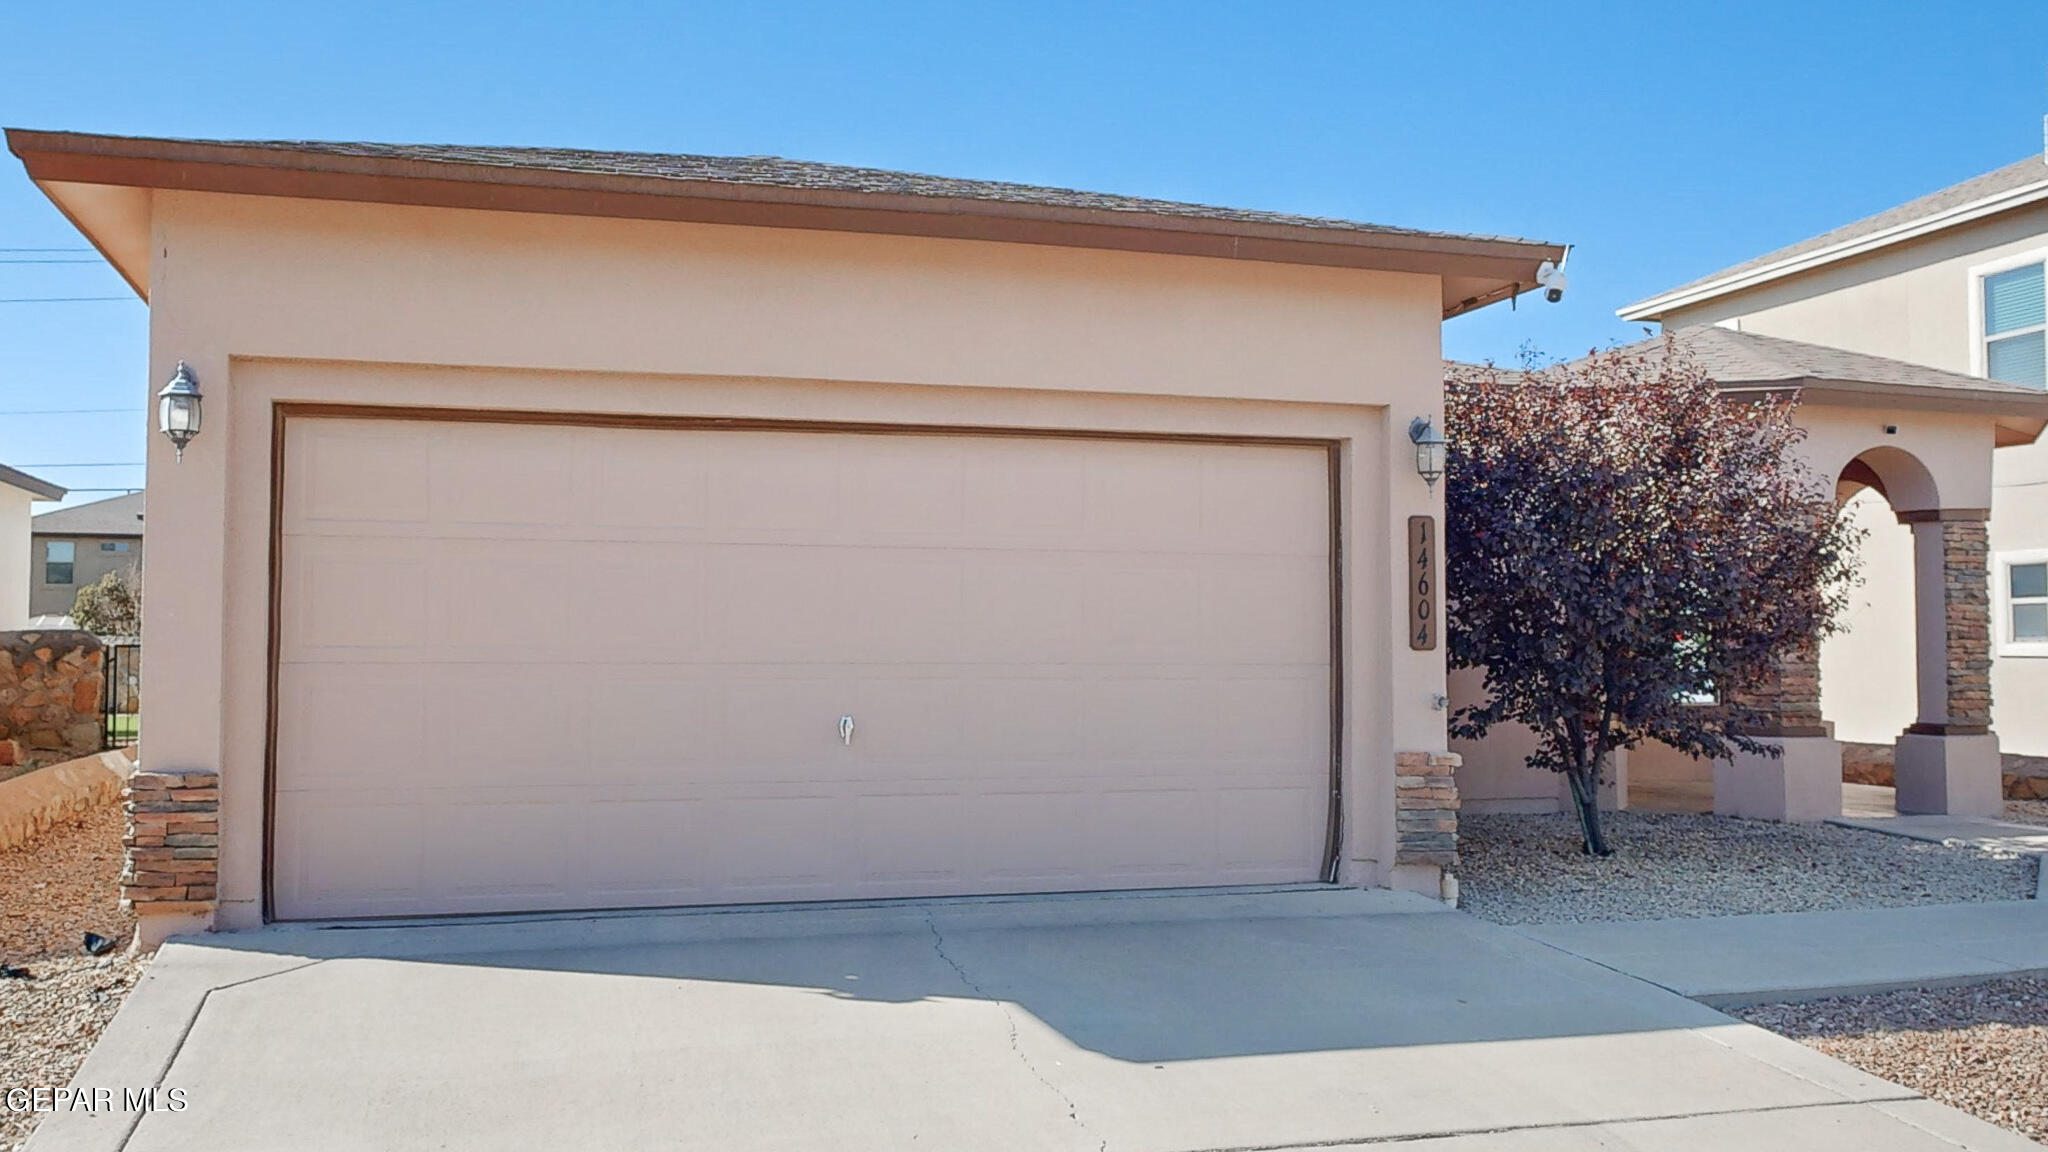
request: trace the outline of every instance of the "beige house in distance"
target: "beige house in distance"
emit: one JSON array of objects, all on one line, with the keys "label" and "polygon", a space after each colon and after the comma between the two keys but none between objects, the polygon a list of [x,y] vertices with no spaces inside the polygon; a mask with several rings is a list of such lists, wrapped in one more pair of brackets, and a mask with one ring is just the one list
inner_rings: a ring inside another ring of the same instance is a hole
[{"label": "beige house in distance", "polygon": [[[2048,262],[2048,164],[2038,155],[1838,229],[1748,261],[1619,310],[1624,319],[1660,322],[1670,329],[1704,324],[1869,354],[2048,391],[2048,314],[2044,314],[2044,262]],[[1997,450],[1988,513],[1993,725],[2004,752],[2048,757],[2048,444],[2006,438]],[[1866,487],[1847,502],[1847,511],[1868,533],[1866,576],[1846,634],[1829,642],[1821,658],[1823,710],[1842,740],[1889,745],[1914,718],[1913,637],[1895,625],[1913,612],[1913,528],[1900,523],[1879,493]]]},{"label": "beige house in distance", "polygon": [[34,502],[62,500],[66,494],[66,489],[0,464],[0,631],[17,630],[27,626],[33,613],[31,607],[32,578],[31,557],[34,551],[31,540],[32,506]]},{"label": "beige house in distance", "polygon": [[30,576],[30,615],[35,616],[65,616],[71,613],[78,590],[94,583],[107,574],[142,566],[144,493],[138,492],[41,513],[33,518]]},{"label": "beige house in distance", "polygon": [[[129,888],[150,938],[176,927],[337,918],[1308,881],[1438,889],[1453,853],[1443,651],[1410,647],[1410,517],[1440,517],[1440,497],[1418,473],[1411,423],[1441,419],[1440,321],[1531,288],[1560,245],[769,159],[393,145],[179,141],[10,130],[28,174],[149,303],[151,391],[185,364],[204,394],[204,428],[179,461],[161,436],[149,444],[150,579],[148,748]],[[595,580],[633,611],[591,615],[574,598]]]}]

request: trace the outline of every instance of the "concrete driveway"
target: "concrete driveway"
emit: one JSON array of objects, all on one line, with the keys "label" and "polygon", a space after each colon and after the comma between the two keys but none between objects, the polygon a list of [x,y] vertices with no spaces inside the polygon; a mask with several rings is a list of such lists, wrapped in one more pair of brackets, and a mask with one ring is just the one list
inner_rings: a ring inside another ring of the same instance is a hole
[{"label": "concrete driveway", "polygon": [[1675,995],[1412,896],[1319,889],[1260,893],[1148,894],[621,916],[433,926],[283,929],[168,944],[80,1074],[77,1085],[180,1089],[183,1111],[59,1113],[46,1119],[31,1149],[209,1150],[514,1149],[903,1150],[1266,1150],[1385,1143],[1436,1150],[1999,1149],[2035,1146]]}]

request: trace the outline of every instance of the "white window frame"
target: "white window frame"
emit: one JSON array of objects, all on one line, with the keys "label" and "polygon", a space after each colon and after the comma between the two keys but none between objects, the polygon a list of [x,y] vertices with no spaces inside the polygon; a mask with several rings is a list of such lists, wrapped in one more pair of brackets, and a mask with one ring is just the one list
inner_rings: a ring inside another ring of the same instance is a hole
[{"label": "white window frame", "polygon": [[2016,565],[2048,563],[2048,548],[1997,553],[1992,563],[1993,651],[1999,657],[2048,658],[2048,641],[2016,641],[2009,638],[2011,623],[2010,568]]},{"label": "white window frame", "polygon": [[[1981,378],[1988,377],[1987,335],[1985,331],[1984,282],[1990,276],[2036,264],[2048,265],[2048,248],[2038,248],[1970,267],[1968,271],[1971,336],[1970,360],[1971,374]],[[2021,334],[2022,330],[1999,334],[2003,337]],[[2044,269],[2044,276],[2048,276],[2048,269]]]}]

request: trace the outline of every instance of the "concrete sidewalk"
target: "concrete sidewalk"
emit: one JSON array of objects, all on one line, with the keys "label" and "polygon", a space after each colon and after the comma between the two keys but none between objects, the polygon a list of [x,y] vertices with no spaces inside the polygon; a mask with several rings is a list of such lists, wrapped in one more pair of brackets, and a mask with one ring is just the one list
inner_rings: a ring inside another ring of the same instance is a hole
[{"label": "concrete sidewalk", "polygon": [[2004,976],[2048,975],[2048,901],[2034,900],[1667,920],[1528,925],[1513,930],[1557,949],[1711,1005],[1732,1006],[1973,981]]},{"label": "concrete sidewalk", "polygon": [[[2032,855],[2048,864],[2048,827],[1992,819],[1931,815],[1862,817],[1853,815],[1829,822],[1837,825],[1927,842],[1960,844],[1990,852],[2015,855]],[[2037,898],[2048,897],[2048,866],[2044,866],[2039,875]]]}]

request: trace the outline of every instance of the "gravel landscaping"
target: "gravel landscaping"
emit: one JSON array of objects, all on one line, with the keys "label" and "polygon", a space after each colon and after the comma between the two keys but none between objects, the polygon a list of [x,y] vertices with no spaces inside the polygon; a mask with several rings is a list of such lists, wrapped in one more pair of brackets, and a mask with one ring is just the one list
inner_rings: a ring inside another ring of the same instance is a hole
[{"label": "gravel landscaping", "polygon": [[[0,1089],[65,1086],[142,972],[144,961],[124,954],[133,921],[118,905],[123,816],[119,806],[109,804],[70,825],[54,828],[32,841],[0,853]],[[39,1116],[0,1110],[0,1150],[20,1147]],[[83,934],[89,930],[117,942],[117,952],[97,957],[82,954]]]},{"label": "gravel landscaping", "polygon": [[1830,825],[1798,825],[1701,815],[1621,812],[1606,814],[1605,827],[1616,855],[1600,861],[1582,855],[1576,817],[1561,815],[1462,815],[1459,832],[1461,907],[1497,924],[1681,918],[1865,907],[1884,907],[2033,898],[2036,888],[2034,859],[1922,842]]},{"label": "gravel landscaping", "polygon": [[2048,801],[2010,801],[2006,803],[2005,818],[2014,822],[2048,827]]},{"label": "gravel landscaping", "polygon": [[2048,980],[2013,979],[1961,988],[1907,991],[1748,1008],[1735,1013],[1750,1022],[1795,1039],[1826,1054],[2038,1141],[2048,1142]]}]

